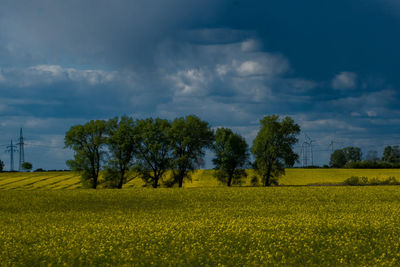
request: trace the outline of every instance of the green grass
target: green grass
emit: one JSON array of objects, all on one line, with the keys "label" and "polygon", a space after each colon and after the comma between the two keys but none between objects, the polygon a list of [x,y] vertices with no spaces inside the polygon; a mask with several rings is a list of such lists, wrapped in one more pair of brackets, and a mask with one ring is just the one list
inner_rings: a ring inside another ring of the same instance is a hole
[{"label": "green grass", "polygon": [[[400,181],[400,169],[286,169],[286,175],[279,178],[279,184],[284,185],[297,185],[326,184],[341,183],[349,177],[354,176],[385,179],[389,177],[395,177]],[[39,172],[37,173],[0,173],[0,189],[44,189],[76,189],[81,187],[79,176],[77,173],[69,172]],[[198,170],[192,174],[192,181],[185,181],[184,186],[188,188],[199,187],[223,187],[213,175],[214,170]],[[135,178],[123,186],[126,188],[133,188],[142,187],[143,183],[141,179]],[[248,170],[248,177],[243,185],[246,186],[250,185],[250,179],[254,174],[254,170]]]},{"label": "green grass", "polygon": [[18,265],[30,266],[47,265],[138,265],[142,266],[157,265],[188,266],[211,265],[241,266],[278,265],[324,266],[349,265],[398,265],[400,261],[400,187],[394,186],[348,187],[315,187],[229,188],[223,187],[213,188],[155,189],[143,188],[120,190],[0,190],[0,261],[3,266]]}]

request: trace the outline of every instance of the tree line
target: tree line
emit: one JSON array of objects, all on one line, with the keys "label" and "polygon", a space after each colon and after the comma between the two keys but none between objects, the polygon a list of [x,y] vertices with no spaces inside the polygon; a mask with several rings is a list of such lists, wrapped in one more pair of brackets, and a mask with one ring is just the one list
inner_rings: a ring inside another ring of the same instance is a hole
[{"label": "tree line", "polygon": [[330,160],[330,167],[337,168],[400,168],[400,150],[399,146],[386,146],[384,150],[381,158],[378,157],[378,153],[374,150],[368,151],[364,160],[362,158],[362,153],[360,147],[347,147],[340,149],[335,150],[331,155]]},{"label": "tree line", "polygon": [[[168,182],[168,187],[177,184],[181,188],[184,180],[190,180],[191,174],[195,169],[204,165],[204,156],[207,149],[211,150],[216,154],[212,161],[216,169],[215,177],[229,186],[238,182],[246,173],[244,169],[250,167],[254,168],[261,177],[264,186],[269,186],[283,174],[285,167],[292,167],[299,157],[293,150],[293,146],[297,143],[300,127],[289,116],[281,119],[276,115],[265,116],[260,122],[260,129],[250,149],[246,141],[242,136],[228,128],[219,128],[214,131],[207,122],[194,115],[176,118],[172,121],[159,118],[134,119],[128,116],[117,117],[107,120],[92,120],[82,125],[72,126],[67,132],[64,139],[65,147],[74,150],[74,158],[67,161],[67,165],[74,171],[80,172],[82,181],[85,186],[96,188],[99,183],[100,171],[103,171],[103,178],[107,187],[120,188],[130,179],[138,177],[148,184],[155,188],[159,186],[167,171],[171,171],[173,179]],[[250,163],[250,154],[253,154],[254,161]]]}]

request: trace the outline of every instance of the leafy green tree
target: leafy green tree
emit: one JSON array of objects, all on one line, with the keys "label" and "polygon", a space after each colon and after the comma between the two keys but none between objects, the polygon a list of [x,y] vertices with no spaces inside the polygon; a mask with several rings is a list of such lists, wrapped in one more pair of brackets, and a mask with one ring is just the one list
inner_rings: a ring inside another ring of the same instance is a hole
[{"label": "leafy green tree", "polygon": [[400,151],[399,146],[386,146],[383,153],[383,157],[382,160],[386,162],[393,163],[399,163],[400,161]]},{"label": "leafy green tree", "polygon": [[155,119],[149,118],[136,121],[137,134],[135,136],[135,145],[137,149],[136,159],[137,159],[136,169],[141,177],[146,183],[151,184],[155,188],[157,188],[159,184],[159,180],[163,177],[166,171],[172,167],[172,151],[171,142],[169,138],[169,132],[171,128],[171,123],[167,120],[157,118]]},{"label": "leafy green tree", "polygon": [[356,147],[347,147],[342,149],[346,157],[346,163],[354,162],[358,162],[362,160],[362,153],[360,148]]},{"label": "leafy green tree", "polygon": [[64,141],[66,148],[70,148],[74,150],[74,159],[66,162],[72,170],[81,172],[81,178],[84,184],[88,184],[95,189],[98,184],[98,178],[105,152],[104,148],[107,141],[107,123],[103,120],[98,120],[94,121],[93,120],[83,125],[78,125],[71,127],[69,131],[66,133]]},{"label": "leafy green tree", "polygon": [[293,145],[298,141],[297,136],[300,132],[300,127],[290,117],[286,117],[279,123],[279,116],[275,115],[270,116],[266,116],[260,121],[261,127],[256,137],[253,142],[252,151],[255,158],[254,167],[257,172],[261,175],[264,185],[267,186],[271,185],[272,178],[277,180],[280,175],[285,174],[285,166],[293,166],[299,157],[293,150]]},{"label": "leafy green tree", "polygon": [[226,182],[229,187],[234,183],[239,182],[241,177],[246,176],[246,172],[243,169],[248,162],[249,154],[248,150],[248,146],[244,138],[238,134],[234,133],[228,128],[219,128],[216,132],[215,139],[215,143],[213,149],[215,153],[215,158],[212,160],[215,165],[215,169],[217,170],[216,175],[219,180],[223,182]]},{"label": "leafy green tree", "polygon": [[329,165],[334,168],[340,168],[344,167],[347,162],[346,155],[342,149],[337,149],[332,153],[330,157],[330,161]]},{"label": "leafy green tree", "polygon": [[172,148],[174,175],[174,181],[178,183],[181,188],[185,177],[190,179],[190,172],[194,170],[205,154],[205,148],[211,147],[214,139],[214,134],[208,123],[209,122],[202,121],[197,117],[193,115],[190,115],[184,118],[176,118],[172,123],[169,133],[169,138],[171,142]]},{"label": "leafy green tree", "polygon": [[0,171],[1,173],[4,169],[5,165],[3,161],[1,159],[0,162]]},{"label": "leafy green tree", "polygon": [[109,186],[121,189],[123,185],[127,181],[130,168],[132,168],[134,164],[134,158],[136,150],[135,141],[136,128],[134,120],[131,117],[123,116],[119,119],[119,118],[110,119],[107,123],[108,136],[107,142],[110,155],[107,166],[105,167],[104,178],[109,184]]},{"label": "leafy green tree", "polygon": [[33,166],[32,165],[30,162],[23,162],[21,166],[23,170],[31,170]]},{"label": "leafy green tree", "polygon": [[335,150],[331,155],[330,162],[330,166],[336,168],[340,168],[345,167],[346,164],[348,164],[361,161],[362,157],[361,149],[357,147],[346,147],[346,148]]}]

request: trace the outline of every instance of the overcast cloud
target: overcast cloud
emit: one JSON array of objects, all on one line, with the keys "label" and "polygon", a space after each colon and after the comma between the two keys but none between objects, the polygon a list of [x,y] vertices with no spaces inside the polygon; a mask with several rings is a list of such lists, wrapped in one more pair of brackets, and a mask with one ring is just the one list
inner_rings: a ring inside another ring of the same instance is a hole
[{"label": "overcast cloud", "polygon": [[[257,132],[259,120],[266,115],[275,114],[293,117],[303,130],[301,142],[306,134],[316,141],[314,162],[321,165],[328,163],[331,141],[335,141],[337,147],[352,145],[360,146],[366,155],[368,150],[382,151],[385,145],[399,143],[399,85],[400,10],[394,1],[343,1],[323,2],[315,0],[299,3],[280,1],[177,0],[161,1],[152,0],[140,1],[116,0],[54,1],[0,0],[0,147],[3,151],[12,138],[15,143],[21,126],[24,130],[26,141],[26,160],[32,162],[35,168],[58,169],[66,168],[65,161],[72,156],[72,152],[63,148],[64,133],[72,126],[93,119],[104,119],[125,114],[139,118],[157,116],[170,119],[195,113],[214,127],[229,127],[245,136],[250,145]],[[9,156],[2,152],[0,158],[8,164]]]}]

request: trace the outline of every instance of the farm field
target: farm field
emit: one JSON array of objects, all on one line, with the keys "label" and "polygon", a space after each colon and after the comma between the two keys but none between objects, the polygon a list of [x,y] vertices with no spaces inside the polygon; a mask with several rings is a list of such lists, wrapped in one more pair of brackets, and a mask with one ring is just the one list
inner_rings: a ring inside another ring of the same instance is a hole
[{"label": "farm field", "polygon": [[[303,185],[318,184],[322,185],[326,184],[339,183],[352,176],[363,176],[371,178],[375,177],[383,179],[390,177],[395,177],[400,181],[400,169],[294,169],[286,169],[286,175],[279,179],[279,185]],[[22,189],[26,190],[33,189],[73,189],[82,188],[78,174],[71,172],[26,172],[19,173],[0,173],[0,189]],[[192,181],[186,181],[183,187],[224,187],[213,177],[213,170],[197,170],[192,176]],[[142,187],[143,183],[141,179],[136,178],[129,181],[124,187],[131,188]],[[254,170],[248,170],[248,178],[244,181],[243,186],[250,186],[250,179],[254,174]]]},{"label": "farm field", "polygon": [[400,261],[400,186],[340,187],[331,186],[327,187],[287,187],[207,188],[159,189],[139,188],[133,191],[128,189],[118,190],[0,190],[0,261],[4,266],[17,265],[31,266],[36,265],[178,265],[182,266],[217,265],[237,266],[250,265],[319,265],[323,266],[350,265],[398,265]]}]

